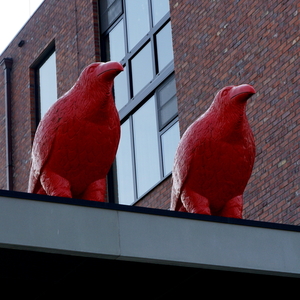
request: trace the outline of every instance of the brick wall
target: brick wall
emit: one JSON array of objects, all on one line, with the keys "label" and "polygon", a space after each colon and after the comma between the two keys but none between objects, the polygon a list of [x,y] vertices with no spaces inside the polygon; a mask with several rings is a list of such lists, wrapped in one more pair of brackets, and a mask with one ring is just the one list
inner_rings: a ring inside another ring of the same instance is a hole
[{"label": "brick wall", "polygon": [[[4,71],[1,65],[0,68],[0,149],[1,153],[0,158],[0,167],[1,165],[0,172],[0,188],[2,189],[6,189],[6,164],[7,166],[6,157],[6,128],[5,107],[5,87],[4,89],[5,84]],[[2,57],[1,60],[2,62]]]},{"label": "brick wall", "polygon": [[[57,72],[58,92],[59,96],[66,92],[74,83],[85,66],[99,59],[100,55],[99,48],[98,28],[97,7],[97,0],[69,0],[65,1],[45,0],[44,2],[0,57],[0,62],[5,57],[13,58],[12,81],[12,125],[13,149],[14,191],[26,191],[27,187],[30,163],[31,142],[35,130],[34,105],[34,73],[31,67],[53,41],[55,41],[57,64]],[[0,126],[0,148],[1,152],[0,161],[0,189],[6,189],[5,160],[5,129],[4,92],[4,73],[0,71]],[[18,47],[18,43],[22,40],[26,41],[23,47]]]},{"label": "brick wall", "polygon": [[171,176],[170,176],[166,178],[161,182],[161,183],[135,204],[137,206],[141,206],[153,208],[164,209],[169,209],[170,205],[170,199],[172,183]]},{"label": "brick wall", "polygon": [[195,1],[185,0],[170,0],[175,66],[181,134],[200,115],[207,109],[218,90],[227,85],[237,85],[243,83],[252,84],[258,92],[248,103],[248,118],[256,139],[257,151],[255,166],[244,196],[244,218],[290,224],[300,224],[300,181],[299,177],[300,157],[300,101],[299,97],[300,81],[299,67],[300,21],[300,5],[298,0],[281,1],[230,0],[225,2],[218,0]]},{"label": "brick wall", "polygon": [[[179,117],[181,133],[199,116],[208,108],[217,91],[227,85],[246,83],[252,84],[258,92],[248,103],[248,117],[256,139],[257,153],[254,169],[245,193],[244,218],[249,219],[300,225],[299,141],[300,137],[299,84],[299,22],[300,8],[299,1],[265,1],[233,0],[226,1],[214,0],[196,1],[180,0],[170,0]],[[34,82],[32,66],[51,42],[55,41],[57,59],[58,91],[60,96],[72,86],[82,69],[88,64],[100,58],[100,52],[97,7],[97,0],[66,1],[46,0],[43,4],[0,57],[0,61],[5,57],[13,58],[12,84],[13,144],[14,190],[26,191],[29,171],[31,144],[35,129],[34,106]],[[165,209],[169,209],[171,185],[170,175],[136,205]],[[0,152],[0,189],[6,189],[4,86],[3,70],[0,74]],[[25,45],[21,48],[17,46],[20,40],[25,40]]]}]

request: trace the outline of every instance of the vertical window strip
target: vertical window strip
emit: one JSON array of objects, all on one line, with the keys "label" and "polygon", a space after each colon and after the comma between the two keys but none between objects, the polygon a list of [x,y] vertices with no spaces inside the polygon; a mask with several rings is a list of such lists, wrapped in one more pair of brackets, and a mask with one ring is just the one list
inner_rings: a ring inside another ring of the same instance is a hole
[{"label": "vertical window strip", "polygon": [[[169,9],[169,0],[139,0],[135,2],[131,0],[124,0],[122,14],[110,25],[110,29],[106,28],[106,50],[109,54],[110,59],[120,61],[126,69],[115,80],[115,99],[118,111],[127,106],[126,119],[122,123],[121,140],[116,160],[116,169],[115,173],[119,197],[118,202],[124,204],[132,204],[144,195],[166,176],[170,174],[170,169],[175,151],[173,146],[177,144],[179,133],[177,117],[177,100],[171,95],[172,91],[166,87],[170,79],[161,77],[158,82],[159,86],[153,85],[152,81],[157,76],[170,76],[170,67],[167,73],[163,73],[166,67],[173,59],[170,20],[167,16]],[[159,97],[167,97],[163,104],[159,103]],[[169,106],[173,111],[168,112]],[[124,94],[129,96],[124,99]],[[164,89],[165,93],[159,91]],[[137,7],[141,8],[138,12]],[[111,2],[115,0],[106,0]],[[172,113],[175,108],[176,112]]]}]

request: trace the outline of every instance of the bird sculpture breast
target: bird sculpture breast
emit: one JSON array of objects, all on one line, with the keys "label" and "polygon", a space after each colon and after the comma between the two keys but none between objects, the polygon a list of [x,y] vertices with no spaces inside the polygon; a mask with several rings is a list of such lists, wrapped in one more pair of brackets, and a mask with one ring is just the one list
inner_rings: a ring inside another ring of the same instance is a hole
[{"label": "bird sculpture breast", "polygon": [[255,92],[253,87],[247,84],[237,86],[228,86],[218,92],[208,110],[193,123],[189,127],[183,135],[176,151],[172,175],[171,210],[202,214],[238,218],[242,218],[243,206],[243,192],[251,175],[255,157],[255,144],[253,135],[246,116],[246,102]]},{"label": "bird sculpture breast", "polygon": [[34,139],[32,149],[32,160],[29,178],[28,192],[33,193],[98,201],[104,201],[106,190],[106,176],[116,155],[120,137],[120,122],[112,94],[113,80],[124,68],[117,62],[98,63],[90,64],[85,68],[72,88],[52,105],[39,124]]}]

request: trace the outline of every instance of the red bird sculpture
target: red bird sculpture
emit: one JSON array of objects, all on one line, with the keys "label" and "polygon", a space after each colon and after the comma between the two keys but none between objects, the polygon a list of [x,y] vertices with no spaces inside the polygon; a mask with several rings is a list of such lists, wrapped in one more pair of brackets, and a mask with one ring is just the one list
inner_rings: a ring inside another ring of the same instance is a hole
[{"label": "red bird sculpture", "polygon": [[172,189],[170,210],[236,218],[242,218],[243,204],[243,193],[251,174],[255,157],[255,147],[254,138],[246,116],[246,101],[256,92],[252,86],[244,84],[237,86],[228,86],[219,91],[208,110],[193,123],[185,132],[178,146],[175,156],[172,177],[173,182]]},{"label": "red bird sculpture", "polygon": [[85,68],[72,88],[52,105],[39,124],[34,138],[32,150],[32,161],[29,179],[28,192],[33,193],[83,199],[103,202],[105,198],[106,184],[106,176],[116,155],[120,137],[120,123],[119,116],[114,103],[112,92],[113,80],[123,69],[122,65],[116,62],[108,62],[106,63],[93,63]]}]

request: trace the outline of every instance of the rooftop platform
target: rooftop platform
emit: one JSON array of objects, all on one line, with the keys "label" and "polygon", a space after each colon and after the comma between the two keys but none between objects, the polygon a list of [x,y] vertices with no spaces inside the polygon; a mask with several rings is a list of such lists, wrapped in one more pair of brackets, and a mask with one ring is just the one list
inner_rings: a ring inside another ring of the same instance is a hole
[{"label": "rooftop platform", "polygon": [[277,283],[291,284],[300,279],[300,227],[287,225],[199,215],[161,210],[54,197],[7,191],[0,191],[0,280],[7,288],[13,286],[13,293],[30,296],[34,299],[51,299],[58,290],[68,296],[96,292],[100,293],[104,289],[111,288],[112,296],[141,294],[134,287],[146,287],[147,291],[141,299],[167,299],[182,292],[184,296],[194,292],[192,287],[201,283],[223,282],[224,278],[232,280],[250,278],[266,285],[265,278],[272,278],[272,286]]}]

